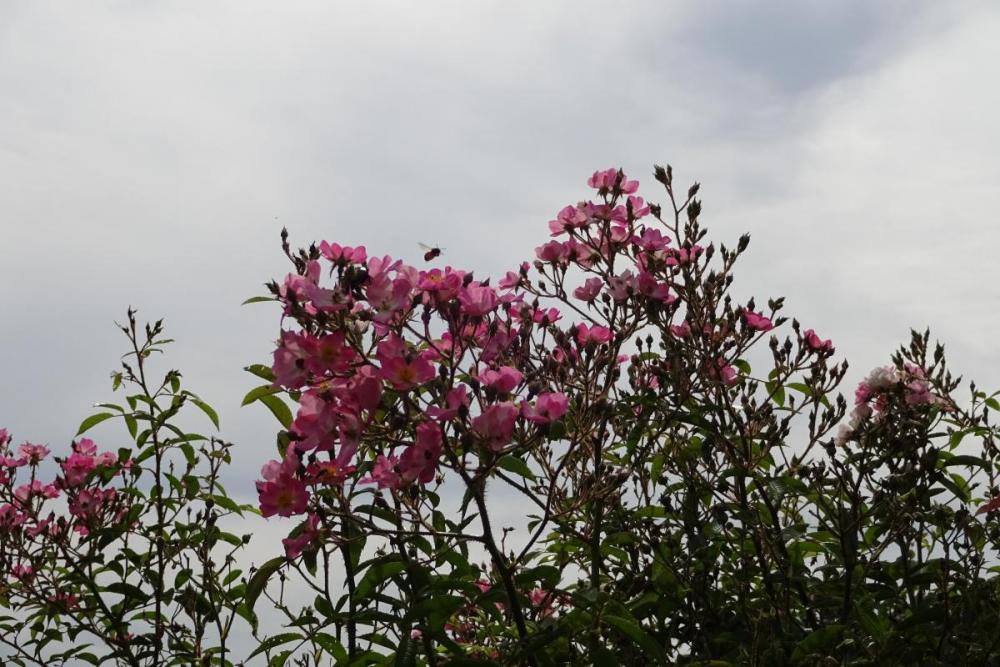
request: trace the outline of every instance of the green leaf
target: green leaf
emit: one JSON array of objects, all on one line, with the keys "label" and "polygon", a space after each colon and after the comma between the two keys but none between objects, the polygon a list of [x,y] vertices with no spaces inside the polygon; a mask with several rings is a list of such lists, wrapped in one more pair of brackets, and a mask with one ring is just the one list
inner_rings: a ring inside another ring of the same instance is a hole
[{"label": "green leaf", "polygon": [[947,459],[944,463],[945,466],[953,466],[958,465],[975,466],[988,469],[988,463],[981,458],[969,455],[957,455]]},{"label": "green leaf", "polygon": [[530,480],[536,479],[536,477],[530,469],[525,461],[512,455],[508,455],[501,458],[497,461],[497,466],[503,469]]},{"label": "green leaf", "polygon": [[248,582],[246,592],[244,596],[244,601],[248,609],[252,611],[253,607],[266,585],[267,581],[287,560],[283,557],[277,557],[268,561],[261,565]]},{"label": "green leaf", "polygon": [[831,624],[814,631],[801,640],[795,648],[792,655],[792,661],[799,664],[810,655],[819,654],[826,656],[832,653],[844,630],[844,625]]},{"label": "green leaf", "polygon": [[330,634],[323,632],[317,632],[313,637],[313,641],[317,644],[328,654],[334,658],[334,664],[340,664],[348,660],[348,655],[346,650],[343,646],[340,641]]},{"label": "green leaf", "polygon": [[138,430],[138,425],[137,421],[133,415],[129,414],[125,414],[124,417],[125,422],[130,435],[134,440]]},{"label": "green leaf", "polygon": [[277,300],[272,297],[262,296],[255,296],[247,299],[240,305],[245,305],[264,302],[274,302]]},{"label": "green leaf", "polygon": [[635,642],[646,654],[655,659],[658,664],[667,664],[667,658],[662,646],[643,630],[637,622],[623,617],[610,615],[602,617],[604,621],[622,632]]},{"label": "green leaf", "polygon": [[403,571],[407,565],[403,562],[398,560],[389,560],[396,557],[392,556],[378,561],[371,565],[357,586],[355,593],[356,599],[361,600],[365,598],[379,585],[385,583],[387,579]]},{"label": "green leaf", "polygon": [[96,425],[106,420],[116,416],[112,413],[102,412],[90,416],[82,421],[76,434],[78,436],[89,430]]},{"label": "green leaf", "polygon": [[252,364],[244,368],[244,370],[262,379],[269,381],[269,382],[274,380],[274,376],[270,367],[260,364]]},{"label": "green leaf", "polygon": [[205,413],[205,414],[211,421],[217,430],[219,430],[219,417],[215,410],[209,405],[200,399],[190,395],[190,401]]},{"label": "green leaf", "polygon": [[278,420],[284,428],[289,428],[293,420],[291,411],[281,398],[275,395],[264,395],[257,399],[266,406]]},{"label": "green leaf", "polygon": [[278,393],[282,391],[282,388],[271,385],[263,385],[252,390],[246,394],[242,401],[241,406],[246,406],[260,399],[261,397]]},{"label": "green leaf", "polygon": [[290,633],[282,633],[265,639],[247,658],[247,660],[289,642],[303,639],[301,634],[288,632]]}]

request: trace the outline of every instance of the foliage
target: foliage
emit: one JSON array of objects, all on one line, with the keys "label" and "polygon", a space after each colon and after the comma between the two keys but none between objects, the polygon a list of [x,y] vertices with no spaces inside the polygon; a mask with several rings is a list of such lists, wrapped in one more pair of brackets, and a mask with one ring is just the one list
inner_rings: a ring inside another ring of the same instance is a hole
[{"label": "foliage", "polygon": [[[294,271],[250,302],[278,302],[283,325],[272,362],[246,368],[264,383],[248,392],[243,405],[262,404],[278,419],[277,458],[265,463],[256,486],[262,516],[294,518],[283,545],[263,545],[269,557],[242,578],[231,559],[243,541],[222,531],[227,513],[241,511],[217,484],[229,448],[169,426],[182,404],[214,413],[170,374],[158,390],[148,391],[141,363],[157,346],[158,324],[142,346],[129,326],[139,371],[128,369],[115,381],[140,388],[125,408],[109,406],[80,429],[119,415],[136,444],[105,460],[79,439],[54,486],[33,486],[39,450],[6,448],[0,495],[0,562],[13,573],[0,603],[31,616],[31,622],[5,621],[22,664],[54,660],[45,648],[83,632],[100,646],[94,663],[228,662],[224,641],[236,617],[248,620],[258,643],[246,653],[271,665],[624,665],[992,664],[1000,658],[998,579],[997,399],[972,386],[969,400],[961,399],[940,347],[922,332],[858,384],[851,404],[837,392],[848,371],[829,341],[783,315],[783,299],[737,301],[732,294],[734,267],[750,242],[746,235],[731,248],[706,242],[697,185],[677,191],[670,167],[653,172],[669,204],[648,204],[621,170],[598,171],[588,180],[597,197],[559,210],[535,256],[495,283],[451,267],[422,269],[328,241],[294,252],[283,232],[283,249]],[[259,628],[252,609],[267,604],[286,617],[286,628]],[[40,508],[55,494],[66,495],[70,517],[46,519]],[[79,480],[69,459],[82,455],[99,460]],[[83,491],[105,494],[92,512],[79,509]],[[29,491],[12,480],[27,471]],[[219,545],[233,549],[218,565]]]},{"label": "foliage", "polygon": [[95,442],[82,437],[74,441],[69,457],[56,460],[60,468],[52,483],[42,483],[42,462],[50,452],[46,446],[26,443],[13,450],[7,431],[0,431],[0,570],[12,573],[10,582],[0,581],[0,604],[15,613],[0,618],[0,642],[13,650],[4,664],[28,665],[92,664],[149,665],[232,664],[226,641],[244,598],[239,569],[234,569],[235,556],[246,540],[223,529],[227,518],[242,513],[218,481],[221,467],[230,461],[230,444],[178,428],[177,418],[187,406],[195,406],[217,426],[216,412],[196,395],[182,387],[180,373],[171,369],[157,385],[148,376],[149,358],[167,344],[160,321],[140,331],[132,310],[123,329],[131,346],[120,371],[112,375],[114,389],[125,392],[125,405],[107,403],[81,423],[77,437],[107,419],[121,419],[133,444],[112,452],[98,452]]}]

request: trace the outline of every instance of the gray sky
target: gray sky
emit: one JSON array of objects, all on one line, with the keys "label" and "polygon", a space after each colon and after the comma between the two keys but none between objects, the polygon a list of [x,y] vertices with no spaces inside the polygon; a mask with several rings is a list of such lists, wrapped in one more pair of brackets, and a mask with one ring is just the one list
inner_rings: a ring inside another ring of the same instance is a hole
[{"label": "gray sky", "polygon": [[[560,207],[590,195],[584,180],[595,169],[619,165],[648,184],[653,162],[671,162],[681,181],[700,180],[712,240],[732,243],[745,230],[754,238],[736,283],[741,296],[787,296],[788,312],[835,343],[853,364],[852,383],[908,336],[909,326],[930,326],[949,346],[953,366],[990,388],[1000,386],[996,266],[992,260],[1000,229],[993,218],[1000,205],[1000,88],[1000,11],[986,2],[544,2],[59,3],[5,1],[0,6],[0,275],[2,295],[0,422],[18,437],[64,447],[94,402],[112,399],[108,379],[125,341],[112,325],[131,303],[177,338],[168,360],[222,415],[224,435],[239,445],[230,490],[249,499],[259,465],[273,455],[274,422],[261,406],[239,409],[239,399],[256,384],[241,366],[268,360],[279,321],[274,307],[238,305],[288,269],[277,243],[283,225],[298,243],[327,239],[417,261],[419,241],[443,245],[448,259],[483,275],[513,268],[547,237],[546,223]],[[109,448],[123,432],[110,426],[97,436]]]}]

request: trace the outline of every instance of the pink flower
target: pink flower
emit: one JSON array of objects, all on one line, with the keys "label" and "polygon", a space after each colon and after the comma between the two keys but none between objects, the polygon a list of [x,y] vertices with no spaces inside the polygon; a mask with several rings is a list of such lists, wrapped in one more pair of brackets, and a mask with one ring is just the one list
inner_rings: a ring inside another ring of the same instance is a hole
[{"label": "pink flower", "polygon": [[409,353],[403,340],[396,335],[392,335],[378,345],[377,356],[382,365],[379,373],[379,377],[389,383],[396,390],[407,390],[412,389],[433,379],[436,374],[433,366],[423,357]]},{"label": "pink flower", "polygon": [[480,373],[479,378],[480,382],[484,385],[495,390],[500,393],[507,394],[513,391],[521,382],[523,378],[523,374],[515,368],[507,366],[503,366],[496,370],[490,369]]},{"label": "pink flower", "polygon": [[337,406],[325,398],[325,392],[313,390],[308,390],[301,395],[295,419],[291,426],[290,430],[298,439],[297,447],[302,451],[312,449],[331,450],[338,425],[338,415]]},{"label": "pink flower", "polygon": [[95,457],[91,455],[74,452],[61,464],[65,484],[69,487],[79,486],[96,467],[96,462]]},{"label": "pink flower", "polygon": [[90,518],[96,515],[100,508],[103,500],[103,496],[99,490],[82,489],[76,495],[69,504],[69,510],[72,515],[85,519]]},{"label": "pink flower", "polygon": [[526,419],[535,423],[544,424],[553,422],[565,415],[568,409],[568,400],[565,394],[561,393],[543,393],[538,396],[533,406],[527,403],[523,404],[523,414]]},{"label": "pink flower", "polygon": [[83,455],[96,456],[97,452],[96,444],[90,438],[81,438],[79,441],[72,443],[71,447],[73,451]]},{"label": "pink flower", "polygon": [[527,304],[521,304],[521,308],[510,311],[513,319],[523,322],[532,322],[536,324],[546,325],[551,324],[561,319],[561,312],[556,308],[546,308],[534,307]]},{"label": "pink flower", "polygon": [[574,296],[582,301],[591,302],[595,300],[599,294],[604,284],[600,278],[593,277],[586,280],[583,286],[579,287],[574,290]]},{"label": "pink flower", "polygon": [[673,266],[684,265],[694,261],[698,257],[702,254],[704,250],[701,246],[694,245],[689,248],[679,248],[674,250],[670,256],[666,258],[665,263],[669,266]]},{"label": "pink flower", "polygon": [[[400,313],[411,307],[413,284],[407,277],[390,278],[387,273],[381,273],[370,278],[366,291],[366,297],[369,304],[375,312],[373,319],[379,323],[386,323],[391,321]],[[370,267],[373,261],[369,260]]]},{"label": "pink flower", "polygon": [[[649,214],[650,209],[642,197],[632,195],[627,198],[628,206],[631,210],[633,220],[638,220]],[[634,181],[630,183],[635,183],[637,188],[638,182]]]},{"label": "pink flower", "polygon": [[401,476],[404,482],[418,481],[423,484],[430,482],[434,477],[442,451],[442,434],[439,426],[429,422],[424,422],[417,426],[417,435],[415,443],[407,447],[400,457],[398,465]]},{"label": "pink flower", "polygon": [[31,565],[21,564],[14,565],[11,570],[11,574],[13,578],[24,582],[30,582],[34,576],[34,571]]},{"label": "pink flower", "polygon": [[56,593],[48,596],[47,600],[49,603],[62,610],[68,610],[75,609],[78,604],[78,598],[75,594],[58,591]]},{"label": "pink flower", "polygon": [[684,338],[689,337],[691,332],[689,324],[685,321],[678,325],[670,325],[669,329],[671,333],[675,336],[679,338]]},{"label": "pink flower", "polygon": [[528,593],[528,598],[531,603],[538,611],[540,618],[550,617],[554,612],[555,595],[551,592],[540,588],[536,588]]},{"label": "pink flower", "polygon": [[571,238],[565,244],[567,251],[567,259],[572,262],[583,268],[590,268],[602,258],[601,252],[588,243],[584,243]]},{"label": "pink flower", "polygon": [[732,386],[738,382],[738,374],[735,368],[727,363],[724,358],[718,358],[715,363],[714,369],[710,364],[709,369],[709,375],[714,379],[721,381],[727,386]]},{"label": "pink flower", "polygon": [[773,329],[773,324],[771,320],[761,315],[748,310],[743,310],[742,314],[747,326],[754,330],[764,332]]},{"label": "pink flower", "polygon": [[301,514],[306,511],[310,495],[302,481],[288,474],[280,474],[272,481],[258,482],[258,489],[261,514],[266,518],[276,514],[285,517]]},{"label": "pink flower", "polygon": [[11,528],[22,525],[26,522],[27,516],[19,511],[17,507],[9,503],[0,504],[0,527],[5,528]]},{"label": "pink flower", "polygon": [[570,252],[569,246],[561,242],[552,240],[535,249],[536,257],[541,261],[545,263],[560,265],[566,265],[568,261]]},{"label": "pink flower", "polygon": [[667,303],[673,303],[678,298],[670,293],[668,283],[658,281],[650,274],[642,270],[638,276],[637,284],[639,292],[650,298]]},{"label": "pink flower", "polygon": [[275,384],[291,389],[302,388],[308,381],[308,374],[306,368],[306,361],[313,346],[313,340],[310,336],[289,331],[282,331],[278,347],[274,350],[272,369],[275,379]]},{"label": "pink flower", "polygon": [[398,470],[399,459],[393,455],[387,456],[379,454],[377,457],[372,469],[372,475],[359,481],[362,483],[377,483],[379,489],[387,488],[392,489],[396,489],[400,487],[402,480]]},{"label": "pink flower", "polygon": [[382,390],[382,384],[378,375],[378,369],[371,365],[367,365],[355,370],[353,375],[347,384],[347,388],[351,397],[361,410],[374,411],[381,402]]},{"label": "pink flower", "polygon": [[576,326],[576,340],[580,346],[586,346],[589,342],[598,345],[609,342],[613,338],[613,334],[609,328],[598,325],[589,328],[586,324],[582,323]]},{"label": "pink flower", "polygon": [[812,329],[808,329],[803,334],[806,344],[811,350],[833,352],[834,348],[831,339],[822,340]]},{"label": "pink flower", "polygon": [[352,364],[358,357],[357,352],[345,344],[345,336],[343,332],[336,332],[317,338],[308,338],[307,349],[308,355],[305,360],[305,367],[316,376],[322,376],[328,373],[343,373],[350,370]]},{"label": "pink flower", "polygon": [[633,239],[633,242],[639,245],[644,251],[652,253],[660,251],[666,248],[671,241],[669,237],[663,235],[658,229],[651,228],[647,228],[642,231],[641,235]]},{"label": "pink flower", "polygon": [[523,275],[526,274],[529,266],[527,262],[523,262],[521,266],[519,272],[506,272],[505,277],[498,282],[498,286],[502,289],[510,289],[517,288],[521,283],[523,279]]},{"label": "pink flower", "polygon": [[286,557],[290,560],[294,559],[301,555],[305,548],[319,539],[320,535],[320,519],[318,515],[310,513],[306,522],[299,533],[293,537],[284,538],[282,542],[285,549]]},{"label": "pink flower", "polygon": [[629,298],[637,289],[637,283],[636,279],[630,270],[626,270],[621,274],[610,278],[609,283],[609,291],[613,299],[620,302]]},{"label": "pink flower", "polygon": [[491,405],[484,410],[482,414],[474,418],[471,423],[473,433],[479,437],[487,448],[498,452],[511,441],[519,411],[514,404],[506,402]]},{"label": "pink flower", "polygon": [[995,511],[1000,508],[1000,496],[997,496],[977,509],[976,515],[983,514]]},{"label": "pink flower", "polygon": [[43,496],[50,499],[58,497],[59,493],[58,488],[51,484],[44,484],[39,480],[35,479],[29,484],[25,484],[18,487],[14,490],[14,496],[25,505],[33,496]]},{"label": "pink flower", "polygon": [[469,404],[468,391],[466,385],[461,385],[449,391],[445,399],[445,403],[446,407],[430,406],[426,409],[425,414],[429,417],[441,421],[449,421],[455,418],[463,407],[467,408]]},{"label": "pink flower", "polygon": [[49,455],[50,451],[45,445],[26,443],[19,446],[19,455],[24,458],[31,464],[35,464],[39,463]]},{"label": "pink flower", "polygon": [[335,461],[311,462],[306,469],[304,482],[308,485],[313,485],[322,484],[330,486],[338,486],[342,485],[348,475],[355,471],[355,467],[342,465]]},{"label": "pink flower", "polygon": [[[622,193],[627,194],[632,194],[638,189],[639,181],[630,181],[626,179],[625,174],[614,168],[610,168],[603,171],[596,171],[587,181],[587,185],[602,192],[611,192],[617,185],[617,189]],[[619,173],[621,178],[619,183]]]},{"label": "pink flower", "polygon": [[486,285],[476,283],[472,283],[467,287],[462,288],[458,294],[458,298],[464,314],[471,317],[481,317],[491,312],[498,306],[499,302],[498,296],[493,288]]},{"label": "pink flower", "polygon": [[355,264],[364,264],[367,258],[366,249],[363,245],[355,248],[348,246],[341,246],[336,243],[331,244],[326,241],[322,241],[319,246],[320,251],[324,257],[333,263],[343,265],[354,263]]},{"label": "pink flower", "polygon": [[566,206],[558,213],[556,219],[549,222],[548,225],[552,236],[558,236],[573,229],[586,227],[590,221],[590,217],[587,212],[583,203],[576,206]]}]

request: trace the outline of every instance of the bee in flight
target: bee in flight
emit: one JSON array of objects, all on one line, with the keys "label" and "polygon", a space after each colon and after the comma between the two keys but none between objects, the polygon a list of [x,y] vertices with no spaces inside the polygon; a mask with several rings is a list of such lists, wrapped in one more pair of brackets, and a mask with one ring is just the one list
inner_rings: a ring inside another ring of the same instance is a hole
[{"label": "bee in flight", "polygon": [[424,260],[428,262],[434,259],[442,254],[442,249],[439,247],[432,247],[422,243],[418,243],[419,247],[424,250]]}]

